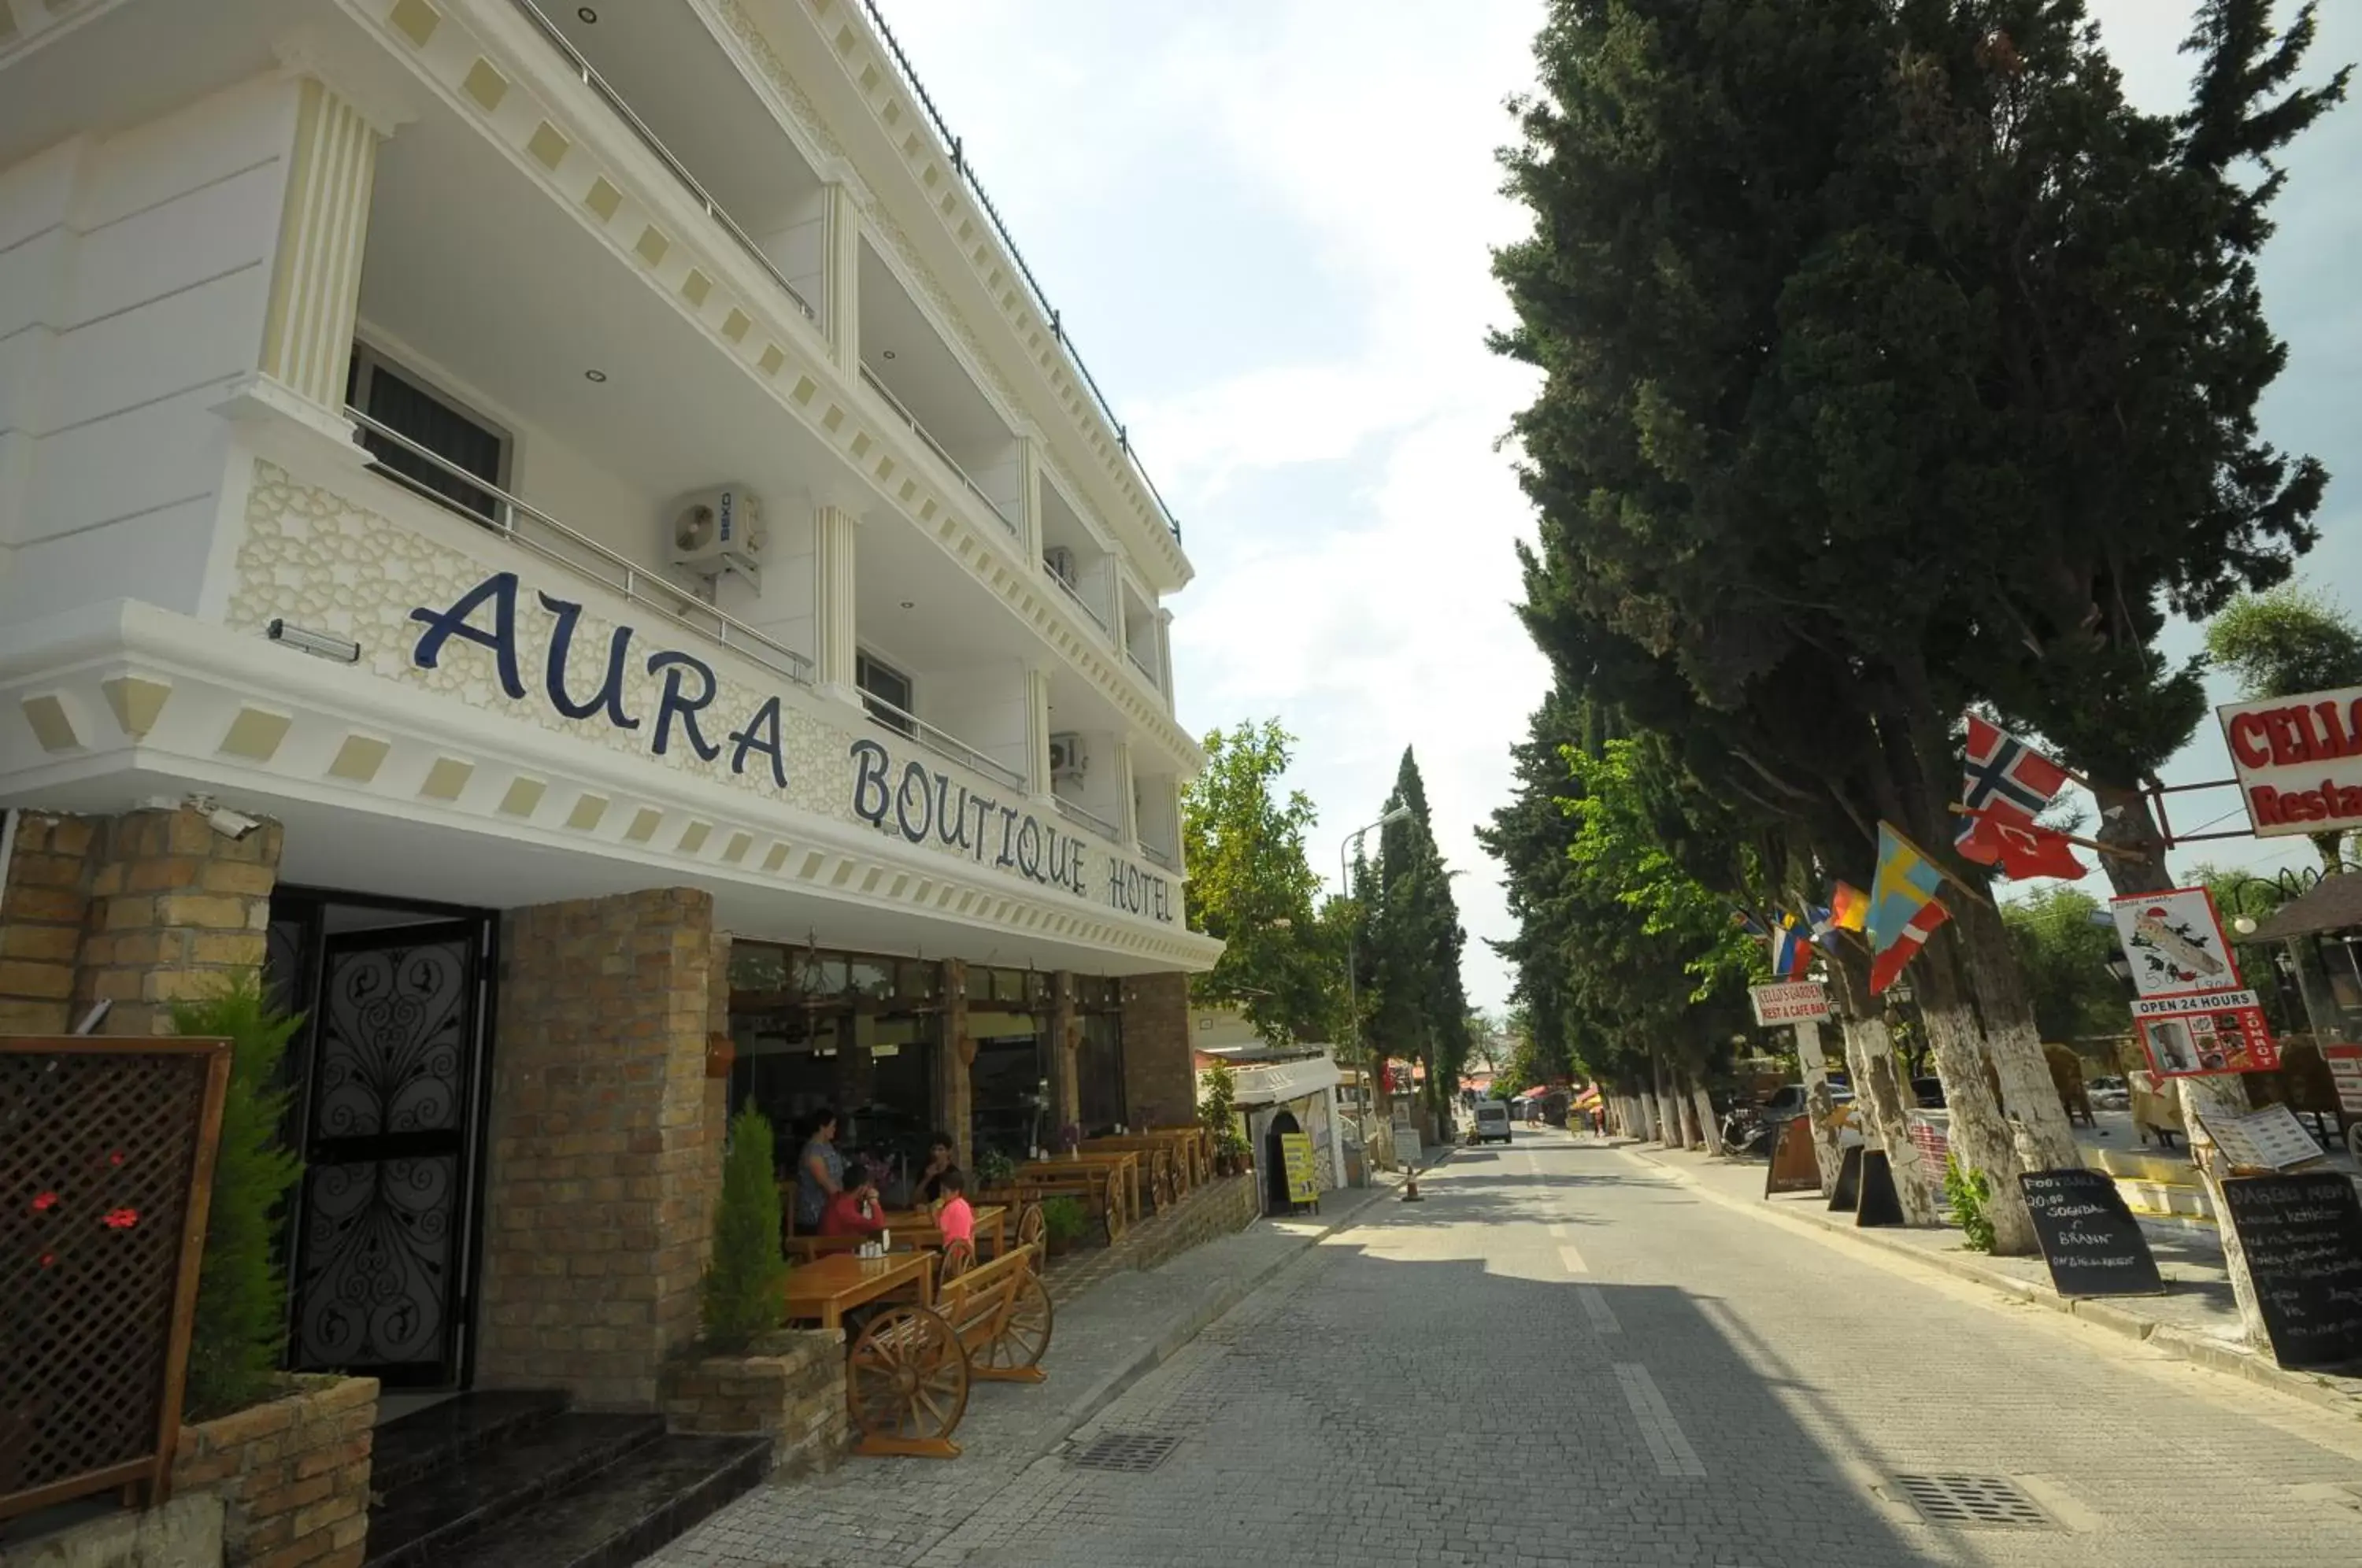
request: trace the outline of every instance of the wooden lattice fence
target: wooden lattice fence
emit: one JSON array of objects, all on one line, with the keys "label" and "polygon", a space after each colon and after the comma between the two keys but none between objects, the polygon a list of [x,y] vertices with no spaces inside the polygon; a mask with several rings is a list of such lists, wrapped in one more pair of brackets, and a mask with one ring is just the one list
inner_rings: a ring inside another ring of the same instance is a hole
[{"label": "wooden lattice fence", "polygon": [[165,1496],[176,1435],[229,1057],[226,1042],[179,1039],[0,1037],[0,1519],[92,1493],[140,1485],[153,1501]]}]

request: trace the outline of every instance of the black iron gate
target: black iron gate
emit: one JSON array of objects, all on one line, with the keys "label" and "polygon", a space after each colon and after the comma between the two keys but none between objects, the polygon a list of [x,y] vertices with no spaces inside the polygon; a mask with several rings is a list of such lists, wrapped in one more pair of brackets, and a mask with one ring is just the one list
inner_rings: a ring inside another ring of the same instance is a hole
[{"label": "black iron gate", "polygon": [[296,1135],[306,1165],[289,1237],[290,1368],[374,1375],[392,1387],[442,1387],[461,1384],[469,1327],[484,1038],[488,1020],[491,920],[481,916],[322,935],[322,922],[292,909],[272,955],[300,976],[283,993],[308,1003],[305,1027],[292,1045]]}]

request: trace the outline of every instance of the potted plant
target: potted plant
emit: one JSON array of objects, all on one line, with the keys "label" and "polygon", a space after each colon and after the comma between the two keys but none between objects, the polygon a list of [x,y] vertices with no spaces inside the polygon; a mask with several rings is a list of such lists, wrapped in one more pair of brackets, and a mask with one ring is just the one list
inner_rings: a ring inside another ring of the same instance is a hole
[{"label": "potted plant", "polygon": [[1088,1208],[1081,1199],[1069,1196],[1058,1196],[1045,1199],[1042,1205],[1047,1249],[1053,1256],[1071,1251],[1089,1226]]},{"label": "potted plant", "polygon": [[1006,1188],[1014,1181],[1017,1162],[1008,1154],[998,1148],[988,1148],[977,1154],[976,1172],[982,1189]]},{"label": "potted plant", "polygon": [[712,1260],[702,1278],[701,1322],[703,1342],[712,1351],[738,1352],[781,1324],[784,1307],[781,1287],[787,1268],[778,1245],[782,1229],[778,1187],[773,1176],[774,1139],[769,1121],[750,1105],[733,1120],[715,1216]]},{"label": "potted plant", "polygon": [[1226,1176],[1236,1172],[1238,1153],[1243,1149],[1243,1141],[1236,1127],[1235,1078],[1227,1063],[1217,1062],[1203,1073],[1204,1092],[1198,1109],[1199,1122],[1212,1136],[1216,1174]]}]

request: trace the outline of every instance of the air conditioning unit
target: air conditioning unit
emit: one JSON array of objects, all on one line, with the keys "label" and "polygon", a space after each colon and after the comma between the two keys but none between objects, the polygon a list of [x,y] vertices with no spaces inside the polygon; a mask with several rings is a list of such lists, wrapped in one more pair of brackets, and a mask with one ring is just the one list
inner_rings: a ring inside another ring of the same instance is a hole
[{"label": "air conditioning unit", "polygon": [[709,578],[730,570],[758,581],[757,562],[767,541],[756,494],[743,486],[729,486],[696,492],[676,502],[668,513],[667,544],[672,565],[690,568]]},{"label": "air conditioning unit", "polygon": [[1077,571],[1074,551],[1065,547],[1052,547],[1044,551],[1043,561],[1048,569],[1071,588],[1078,584]]},{"label": "air conditioning unit", "polygon": [[1079,782],[1084,778],[1086,767],[1081,738],[1077,733],[1054,734],[1050,738],[1051,767],[1054,783],[1060,781]]}]

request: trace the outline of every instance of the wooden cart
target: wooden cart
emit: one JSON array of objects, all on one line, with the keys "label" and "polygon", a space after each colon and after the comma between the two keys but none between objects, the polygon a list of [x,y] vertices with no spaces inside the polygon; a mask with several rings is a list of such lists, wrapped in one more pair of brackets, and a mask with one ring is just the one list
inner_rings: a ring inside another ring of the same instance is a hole
[{"label": "wooden cart", "polygon": [[1029,1247],[1020,1247],[944,1282],[933,1306],[897,1306],[866,1324],[847,1357],[847,1397],[857,1452],[873,1455],[954,1458],[961,1452],[952,1437],[965,1411],[973,1380],[1040,1383],[1046,1376],[1039,1365],[1052,1337],[1054,1311]]},{"label": "wooden cart", "polygon": [[1137,1153],[1147,1161],[1150,1197],[1155,1209],[1161,1214],[1195,1186],[1191,1172],[1194,1162],[1181,1134],[1118,1135],[1084,1140],[1081,1148],[1087,1154],[1113,1153]]}]

